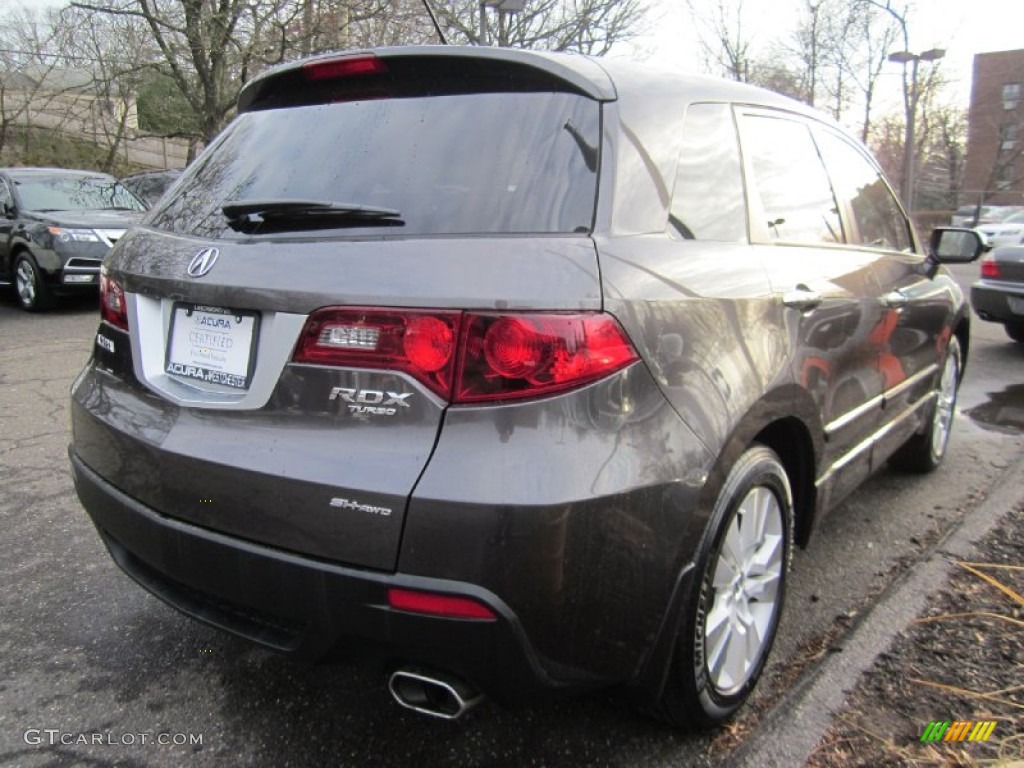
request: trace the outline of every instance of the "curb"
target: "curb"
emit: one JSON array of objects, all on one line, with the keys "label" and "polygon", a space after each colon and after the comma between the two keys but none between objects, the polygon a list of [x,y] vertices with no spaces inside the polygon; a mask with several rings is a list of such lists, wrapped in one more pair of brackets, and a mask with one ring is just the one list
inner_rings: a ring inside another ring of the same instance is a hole
[{"label": "curb", "polygon": [[842,642],[842,652],[829,654],[823,663],[805,676],[766,716],[752,737],[734,751],[726,763],[731,768],[791,768],[803,765],[832,724],[834,714],[843,707],[848,692],[856,686],[863,672],[872,666],[877,656],[888,649],[896,636],[925,611],[930,597],[945,585],[952,570],[952,561],[969,558],[975,545],[1024,495],[1024,457],[1002,475],[983,502],[965,515],[953,530],[888,589]]}]

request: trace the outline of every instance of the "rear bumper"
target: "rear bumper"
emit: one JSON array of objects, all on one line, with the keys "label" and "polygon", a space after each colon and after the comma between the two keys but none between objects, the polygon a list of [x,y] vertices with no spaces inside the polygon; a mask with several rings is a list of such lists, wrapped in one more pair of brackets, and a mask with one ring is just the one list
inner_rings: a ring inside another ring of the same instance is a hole
[{"label": "rear bumper", "polygon": [[1002,323],[1011,322],[1024,323],[1024,314],[1016,312],[1010,307],[1010,297],[1024,302],[1024,286],[1018,283],[1002,283],[991,281],[978,281],[971,286],[971,303],[975,311],[981,319],[989,321]]},{"label": "rear bumper", "polygon": [[[230,537],[163,516],[122,493],[86,466],[71,448],[69,452],[77,493],[116,563],[141,586],[185,614],[280,652],[314,661],[336,651],[373,656],[388,664],[409,664],[435,668],[461,676],[502,702],[523,701],[541,692],[570,687],[547,676],[515,615],[497,596],[478,586],[440,579],[369,572],[328,563]],[[449,619],[402,612],[388,607],[387,591],[391,586],[471,597],[489,606],[499,618],[493,621]]]}]

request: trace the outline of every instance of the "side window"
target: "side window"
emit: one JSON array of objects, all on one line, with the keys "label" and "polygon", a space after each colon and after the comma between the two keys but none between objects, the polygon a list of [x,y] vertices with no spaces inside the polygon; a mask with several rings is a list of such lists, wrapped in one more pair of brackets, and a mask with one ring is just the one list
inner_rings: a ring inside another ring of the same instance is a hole
[{"label": "side window", "polygon": [[747,219],[738,142],[730,105],[725,104],[694,104],[688,108],[683,128],[683,142],[675,182],[671,211],[674,226],[687,236],[702,240],[735,242],[747,240]]},{"label": "side window", "polygon": [[848,235],[849,242],[868,247],[904,251],[914,249],[908,222],[892,192],[877,169],[860,151],[847,141],[829,132],[821,131],[818,135],[821,152],[831,175],[838,198],[849,206],[854,220],[854,231]]},{"label": "side window", "polygon": [[822,162],[807,126],[794,120],[756,115],[744,115],[741,120],[741,133],[745,150],[749,157],[755,192],[766,218],[765,225],[772,240],[803,243],[842,243],[844,238],[836,201]]}]

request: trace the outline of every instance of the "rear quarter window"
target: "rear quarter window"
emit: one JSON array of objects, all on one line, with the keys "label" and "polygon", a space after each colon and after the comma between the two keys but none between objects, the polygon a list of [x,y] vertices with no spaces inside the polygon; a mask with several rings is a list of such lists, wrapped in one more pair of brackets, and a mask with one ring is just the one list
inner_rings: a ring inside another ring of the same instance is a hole
[{"label": "rear quarter window", "polygon": [[683,143],[678,164],[671,209],[673,226],[685,237],[703,240],[737,242],[747,239],[747,218],[739,146],[731,108],[728,104],[695,104],[688,107],[683,127]]}]

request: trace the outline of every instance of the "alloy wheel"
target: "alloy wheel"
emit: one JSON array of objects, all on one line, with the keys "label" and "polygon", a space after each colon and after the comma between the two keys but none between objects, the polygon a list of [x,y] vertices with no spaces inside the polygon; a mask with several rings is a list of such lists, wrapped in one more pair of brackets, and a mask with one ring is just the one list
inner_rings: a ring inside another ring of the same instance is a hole
[{"label": "alloy wheel", "polygon": [[940,381],[937,400],[933,420],[931,453],[936,457],[940,457],[944,454],[951,430],[957,393],[958,363],[957,355],[951,349],[947,354]]},{"label": "alloy wheel", "polygon": [[743,687],[759,664],[769,645],[779,601],[785,554],[782,507],[776,494],[766,486],[755,486],[747,493],[730,521],[714,566],[712,603],[704,627],[705,658],[711,681],[721,695],[731,695]]},{"label": "alloy wheel", "polygon": [[16,289],[19,299],[23,306],[28,307],[34,306],[36,299],[36,293],[37,275],[31,263],[26,259],[21,259],[18,263],[15,275]]}]

